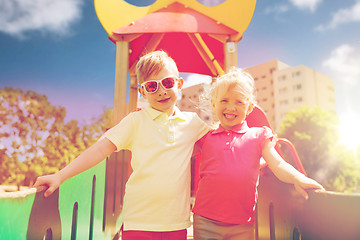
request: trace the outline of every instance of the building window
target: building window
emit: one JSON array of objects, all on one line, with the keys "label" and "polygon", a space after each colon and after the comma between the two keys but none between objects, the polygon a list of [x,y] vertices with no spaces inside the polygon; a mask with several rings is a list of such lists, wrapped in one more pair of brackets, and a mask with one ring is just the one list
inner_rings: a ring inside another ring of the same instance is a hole
[{"label": "building window", "polygon": [[283,94],[287,92],[287,88],[285,87],[279,89],[279,94]]},{"label": "building window", "polygon": [[293,89],[294,91],[299,90],[303,87],[302,86],[301,84],[297,84],[293,86]]},{"label": "building window", "polygon": [[271,74],[277,69],[275,68],[271,68],[270,71]]},{"label": "building window", "polygon": [[283,75],[279,77],[279,81],[286,81],[286,75]]},{"label": "building window", "polygon": [[297,72],[293,72],[292,75],[293,78],[299,77],[301,75],[300,71],[295,71]]},{"label": "building window", "polygon": [[302,97],[295,97],[294,99],[294,103],[301,103],[303,101]]},{"label": "building window", "polygon": [[284,106],[288,104],[288,100],[281,100],[280,102],[280,106]]}]

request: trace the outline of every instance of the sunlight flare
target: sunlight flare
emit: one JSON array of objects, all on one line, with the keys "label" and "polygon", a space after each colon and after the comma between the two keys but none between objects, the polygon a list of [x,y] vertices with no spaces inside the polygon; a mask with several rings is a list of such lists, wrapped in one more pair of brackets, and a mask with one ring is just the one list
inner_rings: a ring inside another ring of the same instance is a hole
[{"label": "sunlight flare", "polygon": [[360,137],[359,139],[360,131],[359,123],[360,119],[360,115],[356,114],[348,114],[341,117],[340,118],[339,132],[340,134],[340,143],[346,146],[351,149],[355,149],[356,147],[360,145]]}]

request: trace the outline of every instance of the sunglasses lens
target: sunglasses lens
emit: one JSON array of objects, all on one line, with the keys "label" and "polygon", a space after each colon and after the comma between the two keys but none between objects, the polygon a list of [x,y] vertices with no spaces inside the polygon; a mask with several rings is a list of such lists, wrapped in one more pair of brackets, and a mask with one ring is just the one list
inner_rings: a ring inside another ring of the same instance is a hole
[{"label": "sunglasses lens", "polygon": [[144,84],[146,85],[144,85],[147,92],[152,93],[156,92],[158,87],[158,83],[155,81],[149,81]]},{"label": "sunglasses lens", "polygon": [[175,81],[176,79],[172,77],[168,77],[161,80],[151,80],[146,82],[140,85],[143,86],[148,93],[154,93],[158,90],[159,86],[159,82],[161,82],[161,85],[166,89],[170,89],[174,87],[175,85]]},{"label": "sunglasses lens", "polygon": [[174,87],[175,83],[175,79],[173,78],[166,78],[161,81],[161,82],[163,86],[167,89],[170,89]]}]

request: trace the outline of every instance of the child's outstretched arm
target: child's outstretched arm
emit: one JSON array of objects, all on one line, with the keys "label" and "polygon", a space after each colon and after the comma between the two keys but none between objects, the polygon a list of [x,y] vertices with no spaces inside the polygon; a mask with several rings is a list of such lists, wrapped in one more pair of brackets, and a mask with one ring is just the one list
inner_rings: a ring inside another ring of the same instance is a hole
[{"label": "child's outstretched arm", "polygon": [[70,163],[65,167],[55,174],[42,176],[38,177],[33,187],[46,186],[49,188],[44,192],[44,197],[48,197],[50,195],[66,180],[94,166],[103,160],[109,155],[116,149],[115,145],[106,138],[103,138],[90,147],[82,153]]},{"label": "child's outstretched arm", "polygon": [[321,185],[314,180],[305,176],[305,175],[296,170],[293,166],[288,163],[282,158],[271,144],[269,140],[264,144],[265,145],[262,151],[263,157],[268,164],[268,165],[278,179],[284,182],[294,184],[296,191],[300,193],[305,199],[308,199],[308,194],[305,189],[316,189],[325,190]]}]

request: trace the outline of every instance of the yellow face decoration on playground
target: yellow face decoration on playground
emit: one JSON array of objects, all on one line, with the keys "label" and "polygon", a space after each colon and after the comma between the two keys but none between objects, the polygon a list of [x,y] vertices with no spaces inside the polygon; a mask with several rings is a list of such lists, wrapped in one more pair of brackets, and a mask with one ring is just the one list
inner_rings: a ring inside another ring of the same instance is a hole
[{"label": "yellow face decoration on playground", "polygon": [[175,2],[197,11],[233,29],[238,32],[237,38],[240,39],[247,28],[252,18],[255,8],[256,0],[221,0],[220,4],[208,6],[204,0],[149,0],[145,1],[135,0],[95,0],[95,9],[98,17],[104,28],[109,35],[115,30],[126,25],[133,23],[151,13],[166,8]]}]

